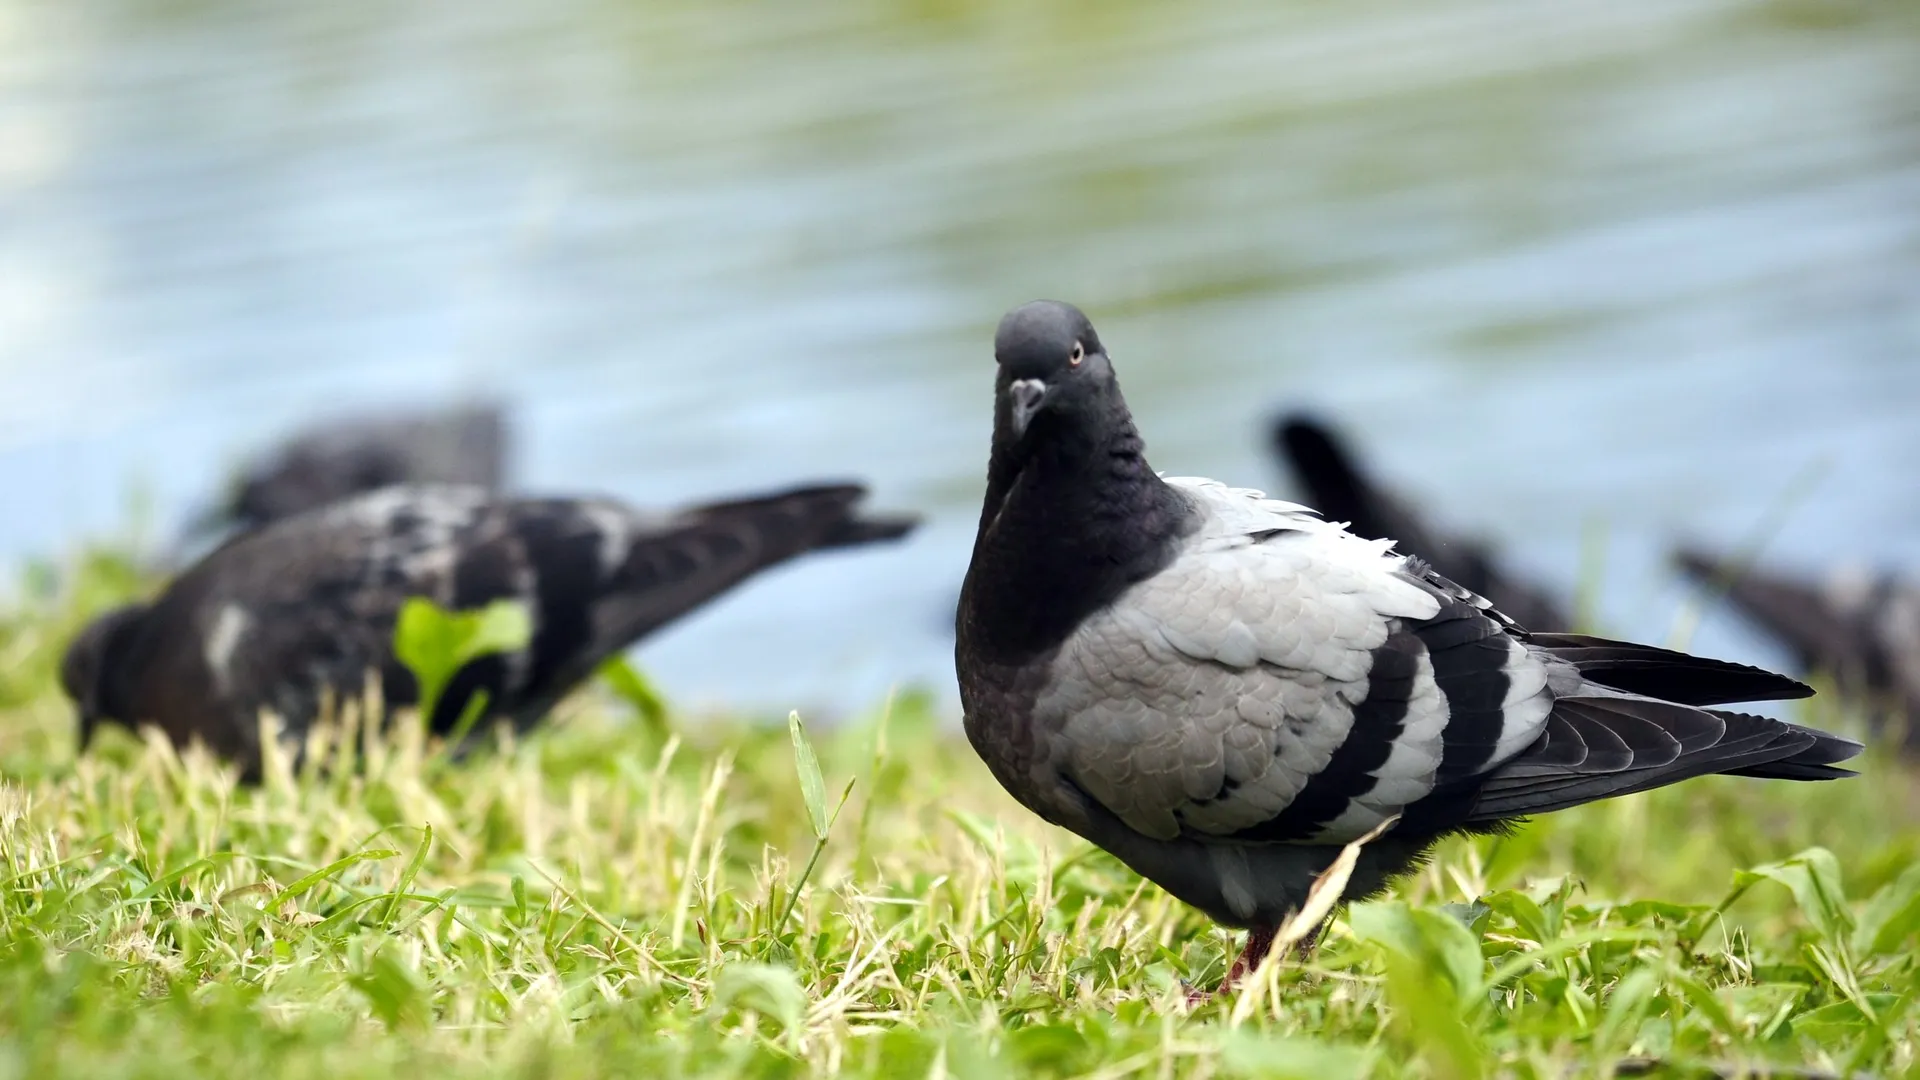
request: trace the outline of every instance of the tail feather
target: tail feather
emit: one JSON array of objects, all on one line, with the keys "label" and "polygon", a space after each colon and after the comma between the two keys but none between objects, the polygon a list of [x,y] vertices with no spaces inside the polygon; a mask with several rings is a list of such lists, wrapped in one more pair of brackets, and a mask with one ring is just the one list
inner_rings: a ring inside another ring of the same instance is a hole
[{"label": "tail feather", "polygon": [[1635,793],[1704,775],[1727,774],[1774,779],[1821,780],[1853,775],[1832,765],[1856,755],[1862,747],[1850,740],[1770,718],[1640,698],[1572,696],[1557,701],[1546,732],[1532,748],[1498,767],[1484,779],[1475,797],[1468,821],[1486,822],[1553,811],[1603,799]]},{"label": "tail feather", "polygon": [[899,539],[909,535],[918,525],[920,519],[915,515],[880,515],[850,518],[825,537],[820,545],[822,549],[850,547]]},{"label": "tail feather", "polygon": [[1811,697],[1812,689],[1796,680],[1755,667],[1690,655],[1655,647],[1576,634],[1538,633],[1529,636],[1531,643],[1572,664],[1586,680],[1618,691],[1695,706]]},{"label": "tail feather", "polygon": [[1784,722],[1783,727],[1810,741],[1806,748],[1788,757],[1737,770],[1727,770],[1728,774],[1759,778],[1799,780],[1828,780],[1856,775],[1852,770],[1837,768],[1836,763],[1851,759],[1861,752],[1861,744],[1823,731]]},{"label": "tail feather", "polygon": [[811,485],[759,497],[714,502],[686,512],[685,518],[709,524],[726,524],[751,529],[761,537],[769,550],[792,554],[807,550],[856,546],[906,537],[920,523],[916,514],[862,516],[854,509],[868,494],[864,485],[848,483]]},{"label": "tail feather", "polygon": [[767,569],[816,550],[841,548],[898,538],[918,524],[909,516],[862,518],[854,510],[867,491],[857,483],[801,487],[764,496],[710,503],[684,511],[665,523],[631,538],[629,548],[602,601],[604,635],[627,642]]}]

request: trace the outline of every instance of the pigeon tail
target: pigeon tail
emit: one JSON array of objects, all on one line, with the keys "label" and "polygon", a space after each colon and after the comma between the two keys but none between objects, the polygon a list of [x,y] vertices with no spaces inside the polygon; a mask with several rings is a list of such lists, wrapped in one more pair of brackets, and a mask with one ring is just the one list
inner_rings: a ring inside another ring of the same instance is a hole
[{"label": "pigeon tail", "polygon": [[1472,826],[1565,809],[1590,802],[1641,792],[1714,773],[1787,780],[1825,780],[1854,775],[1831,764],[1854,757],[1862,748],[1859,743],[1786,722],[1738,712],[1702,709],[1650,698],[1578,696],[1557,699],[1546,730],[1533,746],[1487,775],[1477,788],[1466,824]]},{"label": "pigeon tail", "polygon": [[904,538],[919,525],[919,517],[908,514],[894,514],[854,517],[849,519],[823,539],[820,549],[832,549],[852,547]]},{"label": "pigeon tail", "polygon": [[1662,648],[1577,634],[1535,633],[1528,636],[1529,643],[1574,666],[1586,680],[1614,690],[1692,706],[1804,698],[1813,695],[1813,689],[1798,681],[1760,668],[1686,654]]}]

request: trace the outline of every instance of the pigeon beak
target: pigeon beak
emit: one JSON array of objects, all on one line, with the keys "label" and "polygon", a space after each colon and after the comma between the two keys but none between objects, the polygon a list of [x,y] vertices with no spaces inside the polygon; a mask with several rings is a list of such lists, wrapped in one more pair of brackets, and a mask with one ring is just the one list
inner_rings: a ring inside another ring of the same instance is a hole
[{"label": "pigeon beak", "polygon": [[1009,388],[1011,400],[1011,420],[1015,437],[1022,437],[1034,417],[1044,405],[1049,388],[1046,382],[1035,377],[1013,381]]}]

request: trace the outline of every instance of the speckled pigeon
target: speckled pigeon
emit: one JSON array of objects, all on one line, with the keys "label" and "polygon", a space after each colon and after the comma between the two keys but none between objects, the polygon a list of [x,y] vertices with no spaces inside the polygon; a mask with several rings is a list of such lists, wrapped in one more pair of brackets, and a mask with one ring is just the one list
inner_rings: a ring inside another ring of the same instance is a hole
[{"label": "speckled pigeon", "polygon": [[1545,589],[1508,573],[1485,542],[1435,533],[1407,503],[1376,485],[1343,440],[1323,422],[1302,412],[1276,418],[1271,427],[1271,444],[1306,490],[1310,502],[1326,520],[1345,523],[1349,532],[1366,539],[1391,540],[1399,552],[1419,557],[1442,576],[1487,599],[1505,615],[1528,630],[1566,630],[1573,624],[1561,604]]},{"label": "speckled pigeon", "polygon": [[1858,566],[1840,566],[1824,580],[1810,580],[1779,572],[1754,569],[1692,549],[1682,549],[1675,558],[1684,571],[1705,585],[1723,587],[1734,608],[1794,652],[1803,669],[1827,672],[1842,693],[1865,702],[1876,720],[1904,720],[1905,750],[1920,755],[1920,585],[1890,573],[1877,573]]},{"label": "speckled pigeon", "polygon": [[995,418],[984,507],[958,614],[956,657],[967,735],[1008,792],[1046,820],[1080,834],[1214,920],[1253,931],[1228,983],[1264,958],[1275,930],[1343,847],[1397,816],[1397,822],[1363,850],[1344,895],[1373,894],[1447,833],[1496,830],[1514,819],[1714,773],[1802,780],[1837,778],[1859,744],[1795,724],[1713,708],[1724,703],[1806,696],[1808,688],[1770,672],[1628,643],[1522,630],[1485,601],[1384,542],[1360,539],[1308,509],[1205,479],[1161,478],[1150,467],[1102,341],[1084,315],[1067,304],[1039,301],[1011,311],[998,326]]},{"label": "speckled pigeon", "polygon": [[153,601],[112,611],[91,623],[70,646],[61,673],[67,693],[77,702],[83,745],[97,720],[154,724],[179,743],[196,736],[252,773],[258,762],[258,710],[270,707],[296,735],[312,723],[325,693],[356,695],[370,672],[379,674],[387,703],[412,704],[418,688],[392,652],[396,617],[407,597],[424,596],[449,609],[478,608],[501,598],[523,601],[534,625],[529,649],[474,660],[456,674],[429,721],[438,732],[453,728],[475,691],[487,691],[490,716],[530,726],[609,656],[760,571],[808,552],[894,539],[911,531],[911,518],[861,516],[861,485],[812,486],[651,516],[606,499],[502,499],[474,486],[395,486],[291,517],[229,540],[179,577]]}]

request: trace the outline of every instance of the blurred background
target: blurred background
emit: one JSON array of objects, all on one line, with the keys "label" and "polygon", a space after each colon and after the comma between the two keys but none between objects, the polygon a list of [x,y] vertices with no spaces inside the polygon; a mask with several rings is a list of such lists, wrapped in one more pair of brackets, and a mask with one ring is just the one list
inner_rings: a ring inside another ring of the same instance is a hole
[{"label": "blurred background", "polygon": [[[741,589],[644,645],[640,659],[669,695],[688,705],[862,707],[898,683],[952,695],[950,614],[975,527],[990,422],[992,325],[1006,308],[1037,295],[1077,301],[1102,328],[1159,468],[1287,491],[1261,427],[1277,406],[1310,404],[1341,425],[1380,473],[1446,528],[1489,535],[1516,569],[1564,590],[1596,581],[1598,624],[1614,633],[1667,641],[1687,597],[1664,558],[1680,537],[1731,548],[1764,537],[1766,561],[1818,571],[1845,557],[1911,571],[1920,556],[1920,4],[1863,0],[1663,0],[1206,3],[561,0],[269,3],[0,0],[0,565],[124,533],[136,517],[157,552],[223,488],[233,467],[303,423],[343,413],[497,398],[511,406],[514,487],[666,505],[824,476],[871,480],[879,507],[923,509],[931,525],[899,548],[804,561]],[[1692,644],[1734,659],[1779,662],[1758,636],[1716,616]]]}]

